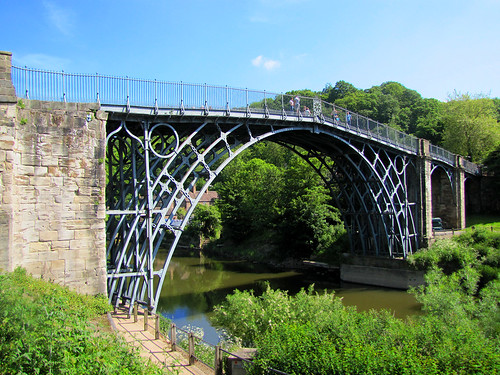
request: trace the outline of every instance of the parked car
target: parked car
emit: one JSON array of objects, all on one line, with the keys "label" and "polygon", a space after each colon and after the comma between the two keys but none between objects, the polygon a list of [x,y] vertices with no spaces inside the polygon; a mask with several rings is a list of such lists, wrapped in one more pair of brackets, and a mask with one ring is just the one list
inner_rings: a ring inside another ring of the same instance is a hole
[{"label": "parked car", "polygon": [[444,230],[443,226],[442,219],[438,217],[434,217],[436,218],[432,218],[432,229],[435,230]]}]

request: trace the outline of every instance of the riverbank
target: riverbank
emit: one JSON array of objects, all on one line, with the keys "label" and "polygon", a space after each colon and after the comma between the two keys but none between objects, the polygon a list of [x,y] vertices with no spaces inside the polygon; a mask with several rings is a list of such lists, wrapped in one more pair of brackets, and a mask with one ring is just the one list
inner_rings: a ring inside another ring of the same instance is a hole
[{"label": "riverbank", "polygon": [[254,240],[250,240],[237,245],[216,242],[208,243],[203,249],[195,249],[187,247],[176,250],[176,256],[190,256],[202,254],[221,260],[242,260],[255,263],[263,263],[282,271],[295,271],[307,274],[311,273],[320,278],[326,278],[337,283],[344,282],[381,287],[400,289],[404,290],[424,284],[424,272],[410,269],[408,262],[403,259],[391,259],[366,256],[367,257],[352,256],[345,254],[335,258],[335,264],[309,259],[298,259],[288,258],[284,259],[266,258],[265,255],[274,253],[272,245],[260,243]]},{"label": "riverbank", "polygon": [[18,268],[14,272],[0,275],[0,342],[0,374],[17,374],[21,373],[56,374],[66,373],[79,374],[128,373],[145,375],[162,374],[160,369],[141,358],[139,354],[110,330],[106,316],[110,308],[106,298],[102,296],[95,297],[79,294],[59,285],[31,277],[25,270]]}]

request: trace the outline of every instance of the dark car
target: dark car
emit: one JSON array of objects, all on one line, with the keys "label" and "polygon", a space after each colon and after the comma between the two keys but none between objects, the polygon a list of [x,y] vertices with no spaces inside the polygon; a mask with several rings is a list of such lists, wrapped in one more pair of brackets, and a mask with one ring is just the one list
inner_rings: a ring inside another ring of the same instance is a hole
[{"label": "dark car", "polygon": [[444,228],[443,229],[442,219],[438,217],[434,218],[432,218],[432,229],[435,230],[443,230]]}]

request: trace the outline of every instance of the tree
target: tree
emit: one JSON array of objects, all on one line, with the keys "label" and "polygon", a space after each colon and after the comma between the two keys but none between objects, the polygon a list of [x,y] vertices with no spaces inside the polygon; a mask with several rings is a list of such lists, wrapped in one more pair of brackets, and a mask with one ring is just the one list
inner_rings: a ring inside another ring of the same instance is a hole
[{"label": "tree", "polygon": [[496,187],[500,189],[500,143],[494,150],[490,152],[486,159],[484,161],[484,165],[487,172],[491,175],[493,179],[493,183]]},{"label": "tree", "polygon": [[195,209],[187,230],[188,233],[193,236],[197,236],[199,240],[199,245],[200,249],[206,239],[216,238],[219,236],[221,227],[221,216],[218,210],[215,206],[202,204],[198,204]]},{"label": "tree", "polygon": [[446,104],[444,108],[443,122],[444,126],[443,141],[443,146],[452,152],[468,157],[474,162],[482,162],[485,158],[500,142],[500,128],[496,118],[496,112],[493,100],[485,97],[472,97],[468,94],[461,94],[455,93]]},{"label": "tree", "polygon": [[214,187],[220,196],[216,203],[220,210],[224,226],[229,229],[233,240],[240,241],[252,233],[275,225],[277,214],[277,203],[280,195],[281,173],[278,167],[259,159],[253,159],[246,161],[237,159],[227,166],[221,179]]},{"label": "tree", "polygon": [[429,140],[432,144],[441,145],[442,141],[443,126],[442,117],[443,108],[444,104],[436,99],[429,98],[431,99],[423,99],[417,103],[412,108],[412,115],[411,124],[409,130],[410,134],[414,134],[415,136]]},{"label": "tree", "polygon": [[352,85],[352,84],[342,80],[337,82],[333,88],[331,86],[326,88],[329,92],[326,100],[331,103],[335,103],[339,99],[341,99],[350,94],[353,94],[361,90],[358,89]]},{"label": "tree", "polygon": [[282,236],[282,245],[287,255],[298,258],[308,258],[312,255],[319,256],[326,254],[332,248],[334,244],[344,233],[344,229],[338,209],[329,204],[331,197],[327,194],[327,190],[321,186],[315,186],[310,188],[306,188],[304,192],[292,200],[284,212],[282,218],[280,228]]}]

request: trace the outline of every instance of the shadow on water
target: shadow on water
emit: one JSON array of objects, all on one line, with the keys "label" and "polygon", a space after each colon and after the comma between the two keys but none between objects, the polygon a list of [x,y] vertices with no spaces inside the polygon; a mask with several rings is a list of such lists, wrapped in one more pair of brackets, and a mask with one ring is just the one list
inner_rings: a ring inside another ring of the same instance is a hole
[{"label": "shadow on water", "polygon": [[[173,257],[170,264],[158,304],[158,312],[171,319],[180,327],[191,325],[203,328],[206,341],[215,344],[219,341],[219,336],[215,330],[210,324],[209,318],[214,306],[223,302],[228,294],[232,294],[235,289],[242,290],[252,290],[258,295],[265,291],[268,282],[272,289],[286,290],[292,295],[313,284],[316,291],[326,290],[335,293],[338,297],[342,297],[345,306],[356,306],[359,311],[384,308],[392,311],[396,317],[402,318],[420,313],[420,306],[413,296],[404,291],[340,283],[312,272],[276,269],[268,265],[258,264],[245,261],[215,260],[202,256],[200,257]],[[156,261],[163,265],[162,254],[159,254]]]}]

